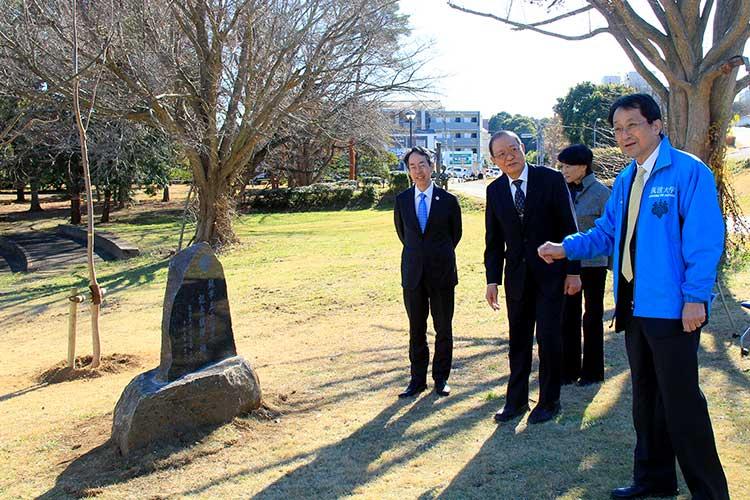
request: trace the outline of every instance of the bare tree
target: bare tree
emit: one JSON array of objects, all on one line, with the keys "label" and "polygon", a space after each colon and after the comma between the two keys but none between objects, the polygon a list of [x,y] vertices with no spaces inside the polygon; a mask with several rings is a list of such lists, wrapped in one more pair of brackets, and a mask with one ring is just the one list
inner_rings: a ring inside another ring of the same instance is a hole
[{"label": "bare tree", "polygon": [[[281,126],[303,120],[312,97],[337,91],[340,99],[371,96],[391,91],[412,90],[421,84],[414,78],[421,65],[413,53],[406,53],[399,48],[399,38],[406,28],[406,19],[397,12],[397,0],[187,0],[180,2],[165,0],[121,0],[117,7],[114,36],[106,43],[110,11],[96,2],[81,3],[81,43],[82,71],[100,64],[107,68],[107,85],[101,88],[97,111],[117,112],[162,128],[180,145],[191,166],[200,203],[195,239],[219,246],[236,240],[231,223],[234,205],[233,186],[247,166],[258,163],[256,156],[267,154]],[[6,60],[49,85],[67,92],[69,76],[59,64],[64,57],[57,47],[70,45],[69,31],[70,9],[66,0],[37,1],[19,0],[4,14],[0,11],[0,35]],[[84,102],[93,96],[82,94]]]},{"label": "bare tree", "polygon": [[376,150],[384,150],[390,139],[390,119],[382,113],[379,101],[358,99],[347,102],[339,102],[334,99],[321,99],[313,115],[306,119],[303,126],[287,131],[288,135],[283,144],[266,159],[265,164],[269,165],[272,172],[287,179],[290,186],[304,186],[320,181],[322,176],[336,154],[348,148],[351,142],[356,149]]},{"label": "bare tree", "polygon": [[[717,179],[720,199],[725,214],[734,216],[735,223],[740,223],[739,209],[726,179],[724,135],[731,117],[731,104],[736,94],[750,83],[750,74],[738,79],[738,68],[748,63],[742,55],[750,33],[750,0],[652,0],[642,3],[652,9],[648,17],[656,20],[652,24],[626,0],[531,0],[526,2],[546,6],[546,15],[534,22],[521,21],[513,2],[500,14],[468,8],[455,1],[447,1],[456,10],[496,20],[517,30],[526,30],[569,41],[583,40],[607,33],[618,42],[638,72],[667,106],[667,130],[672,143],[697,155],[711,166]],[[586,27],[581,32],[569,34],[555,29],[563,20],[599,13],[601,26],[594,28],[588,20],[577,25]],[[493,3],[493,9],[502,10]]]}]

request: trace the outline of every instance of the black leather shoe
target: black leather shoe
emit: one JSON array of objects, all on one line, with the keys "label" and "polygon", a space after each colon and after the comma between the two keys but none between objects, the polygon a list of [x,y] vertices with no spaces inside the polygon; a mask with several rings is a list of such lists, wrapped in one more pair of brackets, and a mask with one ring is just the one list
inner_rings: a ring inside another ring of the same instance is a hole
[{"label": "black leather shoe", "polygon": [[434,392],[439,396],[447,396],[450,394],[451,390],[450,386],[448,385],[446,381],[436,381],[435,383]]},{"label": "black leather shoe", "polygon": [[611,497],[617,499],[641,498],[646,497],[655,497],[660,498],[677,496],[679,492],[677,488],[669,490],[655,489],[650,488],[644,485],[633,484],[629,486],[614,489],[611,493]]},{"label": "black leather shoe", "polygon": [[528,404],[518,408],[513,408],[506,405],[503,409],[495,414],[494,417],[495,422],[501,423],[502,422],[507,422],[515,418],[523,415],[529,408]]},{"label": "black leather shoe", "polygon": [[576,383],[577,386],[582,387],[601,383],[604,380],[596,380],[584,378],[580,378]]},{"label": "black leather shoe", "polygon": [[551,405],[545,406],[544,407],[537,405],[531,412],[528,419],[528,424],[536,424],[545,422],[550,420],[554,418],[561,411],[561,407],[559,401]]},{"label": "black leather shoe", "polygon": [[422,392],[426,390],[427,387],[425,383],[417,383],[412,381],[403,392],[398,395],[399,398],[406,398],[413,397]]}]

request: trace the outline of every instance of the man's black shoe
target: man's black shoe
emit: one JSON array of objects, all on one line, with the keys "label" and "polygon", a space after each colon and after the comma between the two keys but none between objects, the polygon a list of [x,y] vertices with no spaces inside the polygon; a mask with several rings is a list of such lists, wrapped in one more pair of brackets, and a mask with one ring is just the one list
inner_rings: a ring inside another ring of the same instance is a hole
[{"label": "man's black shoe", "polygon": [[548,421],[552,419],[559,414],[561,407],[559,401],[551,405],[544,406],[537,405],[531,412],[528,419],[528,424],[535,424],[542,423]]},{"label": "man's black shoe", "polygon": [[427,387],[425,383],[416,383],[412,381],[403,392],[398,395],[399,398],[407,398],[415,396],[420,393],[424,391]]},{"label": "man's black shoe", "polygon": [[524,414],[529,408],[528,403],[518,408],[514,408],[506,406],[500,411],[495,414],[494,417],[495,422],[501,423],[502,422],[507,422],[515,418]]},{"label": "man's black shoe", "polygon": [[435,383],[434,392],[439,396],[447,396],[450,394],[451,390],[450,386],[448,385],[446,381],[436,381]]},{"label": "man's black shoe", "polygon": [[650,497],[655,497],[660,498],[677,496],[679,492],[677,488],[669,490],[653,489],[643,485],[634,484],[629,486],[613,489],[610,496],[615,499],[624,499]]}]

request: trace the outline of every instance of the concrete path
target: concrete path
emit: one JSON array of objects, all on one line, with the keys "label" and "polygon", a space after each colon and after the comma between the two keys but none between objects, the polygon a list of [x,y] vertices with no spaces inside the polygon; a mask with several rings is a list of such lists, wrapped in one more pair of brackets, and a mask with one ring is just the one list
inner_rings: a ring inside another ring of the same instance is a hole
[{"label": "concrete path", "polygon": [[451,192],[458,193],[484,200],[486,199],[486,184],[484,179],[481,180],[462,182],[449,181],[449,191]]},{"label": "concrete path", "polygon": [[[48,272],[58,270],[63,267],[86,264],[87,260],[86,247],[69,239],[63,238],[51,231],[32,231],[34,232],[13,233],[4,235],[24,249],[29,257],[32,272],[46,271]],[[9,272],[10,269],[5,259],[0,259],[0,272]],[[95,262],[103,262],[99,255],[94,255]]]}]

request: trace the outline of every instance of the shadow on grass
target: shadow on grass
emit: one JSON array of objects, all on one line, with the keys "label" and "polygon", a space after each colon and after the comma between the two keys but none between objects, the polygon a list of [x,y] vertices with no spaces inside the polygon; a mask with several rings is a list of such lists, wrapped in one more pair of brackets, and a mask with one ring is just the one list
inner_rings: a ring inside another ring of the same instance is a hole
[{"label": "shadow on grass", "polygon": [[[218,453],[223,447],[204,449],[191,453],[191,448],[220,427],[212,424],[181,435],[169,442],[155,442],[147,448],[132,453],[127,457],[122,457],[113,441],[109,440],[72,461],[57,478],[54,487],[37,498],[42,499],[77,498],[99,496],[102,488],[162,470],[178,467],[197,458]],[[189,453],[189,457],[183,457],[183,452]]]},{"label": "shadow on grass", "polygon": [[[478,426],[494,426],[491,415],[501,407],[504,399],[489,396],[498,384],[504,388],[508,376],[497,379],[482,374],[488,360],[506,361],[507,340],[466,337],[456,337],[456,366],[463,367],[453,376],[454,393],[444,399],[427,392],[414,400],[399,400],[395,396],[407,378],[406,353],[399,348],[371,349],[331,354],[329,371],[338,375],[314,385],[288,405],[286,414],[310,415],[312,419],[322,407],[338,406],[352,399],[360,399],[371,391],[391,390],[394,398],[371,418],[342,439],[312,451],[299,452],[274,461],[260,460],[254,465],[213,477],[196,488],[176,493],[180,495],[210,495],[212,488],[269,470],[288,471],[260,490],[255,498],[335,498],[362,493],[361,488],[390,474],[419,474],[419,468],[406,467],[435,449]],[[605,498],[612,487],[630,482],[634,436],[630,417],[630,386],[622,334],[608,333],[605,340],[607,386],[564,387],[562,395],[563,413],[553,422],[526,427],[523,419],[497,426],[479,446],[469,442],[464,446],[479,448],[457,474],[423,493],[419,498],[552,498],[566,495],[578,498]],[[97,489],[170,467],[181,467],[201,456],[200,448],[182,453],[201,436],[124,459],[118,456],[110,444],[100,446],[72,462],[58,478],[54,488],[40,498],[98,494]],[[723,359],[725,349],[712,353],[711,367],[724,370],[733,364]],[[748,387],[745,376],[728,375],[733,389]],[[462,371],[471,368],[479,383],[462,384]],[[316,357],[295,362],[303,367],[323,357]],[[354,367],[356,373],[344,373],[337,368]],[[429,465],[431,471],[441,468],[440,462]],[[203,437],[214,429],[202,430]],[[472,347],[480,350],[467,355]],[[533,369],[532,386],[537,377]]]},{"label": "shadow on grass", "polygon": [[28,387],[0,396],[0,402],[12,399],[35,391],[45,387],[49,384],[45,383],[39,383]]},{"label": "shadow on grass", "polygon": [[[75,288],[85,290],[88,286],[88,278],[81,277],[70,283],[46,284],[35,286],[24,286],[8,292],[0,292],[0,310],[17,306],[31,301],[35,302],[32,313],[36,313],[57,301],[65,300],[65,293],[70,292]],[[120,291],[154,281],[158,272],[168,266],[169,261],[165,259],[140,265],[136,267],[109,274],[101,273],[98,279],[100,286],[106,288],[109,294]],[[17,314],[4,320],[13,322],[15,317],[17,321],[26,321],[23,316]],[[34,276],[29,276],[30,281]]]},{"label": "shadow on grass", "polygon": [[122,224],[127,224],[141,226],[156,225],[173,224],[180,225],[182,214],[182,210],[176,209],[161,209],[142,212],[137,214],[119,217],[116,222]]}]

